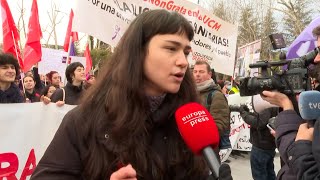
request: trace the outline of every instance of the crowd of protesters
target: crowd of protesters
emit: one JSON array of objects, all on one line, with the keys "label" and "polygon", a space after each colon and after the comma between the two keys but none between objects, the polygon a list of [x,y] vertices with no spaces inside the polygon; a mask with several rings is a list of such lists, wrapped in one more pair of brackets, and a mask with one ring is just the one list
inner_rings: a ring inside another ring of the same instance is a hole
[{"label": "crowd of protesters", "polygon": [[68,82],[65,86],[61,81],[61,75],[56,71],[51,71],[45,75],[39,75],[37,65],[34,66],[31,71],[26,72],[23,77],[17,60],[11,55],[2,53],[0,56],[0,103],[26,103],[43,102],[47,104],[51,102],[56,103],[59,107],[65,104],[74,105],[79,104],[79,101],[85,90],[95,83],[95,76],[90,74],[85,74],[84,66],[80,63],[76,62],[69,64],[66,70],[65,75]]}]

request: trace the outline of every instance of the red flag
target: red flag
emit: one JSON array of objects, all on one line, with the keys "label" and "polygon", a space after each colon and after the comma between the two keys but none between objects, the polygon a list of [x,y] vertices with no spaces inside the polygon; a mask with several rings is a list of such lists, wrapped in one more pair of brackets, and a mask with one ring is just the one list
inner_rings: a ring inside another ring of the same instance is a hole
[{"label": "red flag", "polygon": [[33,1],[31,9],[31,13],[28,26],[29,31],[28,31],[27,35],[27,39],[24,51],[24,67],[23,71],[25,72],[31,69],[32,66],[41,60],[42,53],[41,48],[40,40],[42,36],[42,33],[39,21],[38,8],[37,4],[37,0],[33,0]]},{"label": "red flag", "polygon": [[2,18],[3,38],[3,51],[6,53],[10,53],[14,55],[18,60],[20,65],[20,68],[23,68],[23,63],[21,57],[20,50],[17,42],[18,42],[20,38],[19,33],[15,24],[10,10],[6,0],[1,0],[1,12]]},{"label": "red flag", "polygon": [[72,42],[77,41],[78,41],[78,33],[76,32],[72,32],[72,23],[74,15],[73,11],[71,8],[70,17],[69,15],[69,20],[66,34],[64,44],[64,49],[67,53],[69,48],[69,42],[71,36],[72,38]]},{"label": "red flag", "polygon": [[86,72],[85,70],[86,74],[91,70],[92,66],[92,61],[89,48],[89,44],[87,44],[86,47],[84,54],[84,55],[86,59]]}]

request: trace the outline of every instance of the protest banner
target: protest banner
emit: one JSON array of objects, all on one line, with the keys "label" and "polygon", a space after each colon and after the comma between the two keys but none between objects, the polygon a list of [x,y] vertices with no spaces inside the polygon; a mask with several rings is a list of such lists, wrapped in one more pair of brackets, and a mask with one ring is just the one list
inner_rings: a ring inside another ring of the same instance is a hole
[{"label": "protest banner", "polygon": [[194,29],[195,36],[191,44],[192,48],[192,55],[188,58],[190,65],[194,65],[195,61],[200,60],[206,60],[215,71],[232,76],[234,68],[235,57],[237,37],[237,26],[224,21],[214,15],[210,12],[196,4],[183,0],[133,0],[129,1],[121,0],[91,0],[78,0],[74,2],[74,8],[73,31],[86,33],[95,37],[115,47],[128,26],[136,16],[143,12],[155,9],[165,9],[171,11],[175,11],[181,14],[190,21],[190,23]]},{"label": "protest banner", "polygon": [[258,41],[255,41],[245,45],[238,48],[237,58],[235,68],[234,74],[233,76],[234,78],[239,77],[246,77],[251,76],[249,77],[257,76],[258,70],[258,68],[252,69],[249,68],[249,64],[256,63],[259,59],[260,61],[261,42],[261,40],[256,40]]},{"label": "protest banner", "polygon": [[[249,151],[251,151],[251,143],[249,142],[250,134],[250,125],[246,124],[242,118],[239,112],[231,112],[230,119],[230,129],[231,127],[230,133],[229,140],[230,138],[231,145],[234,150]],[[252,96],[243,96],[243,97],[238,93],[230,95],[226,98],[228,99],[228,104],[231,105],[235,105],[246,104],[252,112]]]},{"label": "protest banner", "polygon": [[[63,77],[65,74],[66,64],[67,52],[60,50],[46,48],[42,48],[42,56],[41,60],[38,64],[39,71],[39,74],[46,74],[50,72],[51,71],[56,71]],[[80,62],[85,68],[86,66],[86,61],[85,57],[70,56],[70,63],[75,62]]]},{"label": "protest banner", "polygon": [[0,150],[0,179],[29,179],[37,164],[43,155],[47,147],[51,141],[65,114],[76,106],[66,105],[62,107],[58,107],[53,103],[46,105],[42,103],[22,103],[20,104],[0,104],[0,143],[1,141]]}]

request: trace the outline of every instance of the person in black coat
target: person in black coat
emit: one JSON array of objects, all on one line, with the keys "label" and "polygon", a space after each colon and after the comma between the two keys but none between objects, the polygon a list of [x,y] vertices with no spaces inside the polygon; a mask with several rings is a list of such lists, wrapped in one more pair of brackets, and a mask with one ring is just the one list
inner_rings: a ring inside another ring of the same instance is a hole
[{"label": "person in black coat", "polygon": [[34,79],[34,77],[30,76],[26,76],[23,78],[24,88],[24,94],[26,102],[31,102],[31,103],[35,102],[39,102],[40,100],[40,94],[37,92],[35,87],[36,83]]},{"label": "person in black coat", "polygon": [[18,77],[20,70],[20,68],[17,59],[16,59],[10,54],[0,54],[0,103],[22,103],[24,100],[19,88],[15,84],[14,82],[17,75]]},{"label": "person in black coat", "polygon": [[259,113],[251,113],[246,105],[240,105],[240,114],[243,119],[246,123],[250,125],[250,141],[252,144],[252,149],[250,154],[250,158],[251,170],[253,179],[258,180],[275,180],[276,178],[274,167],[275,148],[276,148],[275,140],[274,136],[270,132],[270,131],[267,127],[270,118],[276,117],[278,114],[278,108],[272,107],[274,108],[269,108],[265,109]]},{"label": "person in black coat", "polygon": [[83,88],[83,82],[86,79],[84,67],[80,62],[74,62],[69,65],[66,70],[65,74],[68,82],[64,88],[58,89],[52,94],[51,98],[51,102],[55,102],[58,106],[62,106],[64,104],[74,105],[78,105],[79,101],[84,89]]}]

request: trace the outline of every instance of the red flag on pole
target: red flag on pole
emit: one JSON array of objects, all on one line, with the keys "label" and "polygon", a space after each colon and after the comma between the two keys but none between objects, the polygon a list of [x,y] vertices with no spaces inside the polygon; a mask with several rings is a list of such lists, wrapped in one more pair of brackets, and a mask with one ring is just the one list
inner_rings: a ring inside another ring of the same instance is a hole
[{"label": "red flag on pole", "polygon": [[72,37],[72,42],[77,41],[78,41],[78,33],[76,32],[72,32],[72,23],[74,15],[73,11],[71,8],[70,17],[69,15],[69,20],[66,34],[64,44],[64,49],[67,53],[68,52],[69,46],[70,37]]},{"label": "red flag on pole", "polygon": [[41,60],[42,53],[41,48],[40,40],[42,37],[42,33],[39,21],[38,8],[37,4],[37,0],[33,0],[32,6],[31,9],[31,13],[28,25],[29,30],[27,34],[27,39],[24,51],[24,67],[23,71],[25,72],[31,69],[32,66]]},{"label": "red flag on pole", "polygon": [[1,0],[1,14],[2,18],[3,38],[3,51],[6,53],[10,53],[14,55],[18,60],[20,65],[20,68],[23,68],[23,63],[21,57],[20,50],[17,42],[18,42],[20,38],[19,33],[15,24],[10,10],[6,0]]},{"label": "red flag on pole", "polygon": [[89,44],[87,44],[86,47],[84,54],[84,55],[86,59],[86,72],[85,70],[86,74],[91,70],[92,66],[92,61],[89,48]]}]

